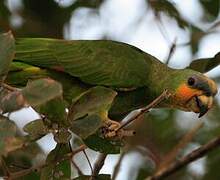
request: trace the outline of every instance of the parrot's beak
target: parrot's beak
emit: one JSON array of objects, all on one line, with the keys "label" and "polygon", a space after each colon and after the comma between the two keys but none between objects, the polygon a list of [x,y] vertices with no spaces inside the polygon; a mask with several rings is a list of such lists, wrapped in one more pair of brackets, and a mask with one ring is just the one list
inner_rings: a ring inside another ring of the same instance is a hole
[{"label": "parrot's beak", "polygon": [[212,107],[213,103],[213,98],[212,96],[208,97],[204,95],[200,95],[202,96],[195,96],[195,98],[196,104],[199,110],[199,116],[198,116],[199,118],[206,114],[207,111],[208,113],[208,110]]}]

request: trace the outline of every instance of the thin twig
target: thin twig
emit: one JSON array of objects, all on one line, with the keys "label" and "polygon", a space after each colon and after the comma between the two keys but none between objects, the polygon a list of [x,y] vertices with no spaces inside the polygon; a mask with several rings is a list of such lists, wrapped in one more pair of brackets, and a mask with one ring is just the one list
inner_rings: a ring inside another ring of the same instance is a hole
[{"label": "thin twig", "polygon": [[[79,175],[83,175],[83,174],[81,170],[75,162],[73,158],[73,155],[71,158],[71,162],[73,166],[73,168],[74,166],[76,170],[78,174]],[[71,152],[72,154],[73,150],[70,142],[68,144]]]},{"label": "thin twig", "polygon": [[16,88],[4,83],[1,83],[1,86],[6,89],[10,91],[17,91],[21,89],[17,88]]},{"label": "thin twig", "polygon": [[107,154],[101,153],[97,159],[97,160],[94,165],[92,177],[92,180],[95,180],[103,166],[106,158],[107,156]]},{"label": "thin twig", "polygon": [[92,165],[87,154],[85,150],[81,151],[83,152],[88,162],[89,166],[91,170],[91,174],[93,174],[94,173]]},{"label": "thin twig", "polygon": [[139,153],[143,155],[144,156],[148,155],[146,156],[148,157],[155,163],[156,167],[160,165],[160,162],[161,158],[157,156],[159,155],[157,154],[147,145],[146,149],[144,149],[140,146],[141,147],[137,146],[137,147],[133,149],[135,150]]},{"label": "thin twig", "polygon": [[165,40],[165,42],[166,40],[169,45],[171,42],[171,40],[170,39],[167,31],[166,28],[160,18],[160,16],[156,15],[155,16],[156,21],[155,19],[155,21],[158,28],[161,34]]},{"label": "thin twig", "polygon": [[124,152],[122,152],[116,165],[113,172],[112,179],[113,180],[115,180],[120,170],[120,169],[122,162],[123,159],[126,153]]},{"label": "thin twig", "polygon": [[79,167],[72,158],[71,161],[72,164],[75,168],[79,176],[84,175],[83,173]]},{"label": "thin twig", "polygon": [[216,138],[209,141],[209,142],[193,151],[187,155],[181,158],[175,162],[171,164],[165,169],[163,169],[163,171],[158,172],[152,176],[147,178],[146,180],[160,180],[164,178],[169,176],[169,175],[173,174],[180,169],[192,162],[200,158],[201,158],[206,155],[210,152],[216,148],[220,146],[220,136]]},{"label": "thin twig", "polygon": [[142,115],[147,112],[152,108],[153,108],[159,104],[164,100],[168,98],[170,96],[170,92],[169,94],[168,90],[164,90],[162,94],[155,99],[148,105],[144,108],[140,110],[137,114],[133,116],[123,124],[115,131],[117,131],[123,128],[132,122],[137,119]]},{"label": "thin twig", "polygon": [[[16,178],[21,177],[26,175],[34,171],[39,171],[43,168],[48,166],[50,164],[48,163],[43,163],[45,164],[41,164],[37,166],[31,167],[32,168],[22,170],[17,172],[9,173],[8,178],[13,179],[18,179]],[[56,162],[54,163],[61,162],[67,160],[68,160],[74,156],[76,154],[86,149],[87,147],[84,145],[83,145],[79,147],[72,152],[64,155],[62,159],[60,159]]]},{"label": "thin twig", "polygon": [[177,38],[175,38],[172,44],[171,44],[169,52],[167,57],[165,63],[166,64],[168,65],[170,61],[170,60],[174,53],[176,49],[176,44]]}]

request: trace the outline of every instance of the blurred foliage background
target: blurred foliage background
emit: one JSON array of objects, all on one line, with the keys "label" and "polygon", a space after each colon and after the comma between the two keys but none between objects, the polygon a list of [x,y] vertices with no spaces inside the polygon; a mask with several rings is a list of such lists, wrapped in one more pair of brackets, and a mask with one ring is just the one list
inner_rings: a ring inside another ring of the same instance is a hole
[{"label": "blurred foliage background", "polygon": [[[181,4],[181,0],[138,0],[139,6],[134,8],[141,8],[131,11],[125,4],[133,1],[119,0],[40,0],[36,1],[24,0],[0,0],[0,31],[4,32],[11,29],[15,37],[45,37],[75,39],[110,39],[127,42],[151,53],[165,62],[165,59],[171,66],[185,66],[193,59],[199,57],[203,54],[209,54],[213,57],[220,49],[220,43],[213,44],[205,38],[215,36],[213,37],[220,41],[220,15],[219,17],[220,4],[220,0],[193,0],[193,3],[186,6],[187,2]],[[183,113],[179,111],[169,110],[164,110],[154,110],[149,114],[141,118],[134,124],[130,127],[136,129],[137,135],[127,140],[125,148],[123,149],[122,158],[116,155],[108,157],[102,171],[108,173],[114,172],[114,167],[117,162],[121,167],[116,179],[123,180],[142,179],[152,172],[157,165],[162,161],[187,132],[190,129],[199,121],[195,116],[190,113]],[[187,179],[216,180],[220,179],[220,160],[219,149],[216,149],[207,156],[193,163],[174,174],[166,179]],[[200,121],[204,121],[205,125],[201,128],[198,131],[187,145],[181,148],[178,156],[185,154],[220,134],[220,99],[218,94],[217,96],[214,108]],[[42,149],[35,144],[28,148],[14,152],[8,160],[16,164],[23,163],[12,168],[15,171],[26,167],[30,167],[32,163],[40,162],[45,158],[45,154]],[[148,27],[152,32],[151,23],[161,36],[166,47],[162,50],[155,34],[149,34]],[[84,172],[89,173],[88,164],[82,157],[81,153],[76,159],[80,167]],[[214,73],[208,74],[220,84],[220,69],[216,68]],[[129,24],[122,21],[118,22],[116,19],[121,12],[123,17],[127,10]],[[198,11],[199,17],[186,17],[187,11]],[[142,34],[137,37],[137,33],[146,21],[149,23],[142,30]],[[89,150],[89,157],[94,160],[97,154]],[[204,43],[204,38],[208,45],[201,49],[201,43]],[[159,47],[153,50],[145,48],[149,46]],[[125,9],[115,10],[117,5]],[[139,40],[135,41],[135,38],[139,38]],[[118,162],[118,159],[122,159],[122,161]],[[75,171],[73,176],[78,173]],[[144,42],[149,45],[143,45]],[[176,65],[174,61],[178,61]]]}]

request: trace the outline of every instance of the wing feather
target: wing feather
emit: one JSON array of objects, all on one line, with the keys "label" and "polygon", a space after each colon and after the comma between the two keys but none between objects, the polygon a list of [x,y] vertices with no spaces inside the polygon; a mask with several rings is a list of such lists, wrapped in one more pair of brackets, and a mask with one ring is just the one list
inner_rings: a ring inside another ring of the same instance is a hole
[{"label": "wing feather", "polygon": [[127,44],[111,41],[98,40],[90,41],[70,41],[39,38],[22,38],[16,40],[16,53],[15,60],[24,62],[33,65],[45,68],[56,69],[61,69],[72,76],[80,78],[83,82],[94,85],[101,85],[124,88],[139,87],[147,85],[147,79],[150,68],[150,63],[147,62],[152,60],[149,55],[149,60],[145,53]]}]

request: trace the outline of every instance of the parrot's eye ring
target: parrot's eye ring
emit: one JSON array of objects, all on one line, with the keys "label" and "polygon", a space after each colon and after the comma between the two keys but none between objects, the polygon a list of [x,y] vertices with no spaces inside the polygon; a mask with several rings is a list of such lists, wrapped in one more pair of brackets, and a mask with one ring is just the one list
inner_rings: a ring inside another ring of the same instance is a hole
[{"label": "parrot's eye ring", "polygon": [[188,85],[193,86],[195,83],[195,78],[191,77],[188,79]]}]

